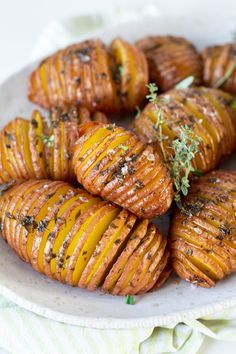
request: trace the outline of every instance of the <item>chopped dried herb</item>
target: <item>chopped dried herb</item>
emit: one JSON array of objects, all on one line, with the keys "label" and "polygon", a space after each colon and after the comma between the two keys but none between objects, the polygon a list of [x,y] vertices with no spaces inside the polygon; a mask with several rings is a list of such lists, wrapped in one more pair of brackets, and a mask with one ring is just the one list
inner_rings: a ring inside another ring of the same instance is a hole
[{"label": "chopped dried herb", "polygon": [[135,190],[144,188],[145,186],[143,182],[139,180],[135,183],[135,187],[134,188]]},{"label": "chopped dried herb", "polygon": [[4,132],[5,137],[6,136],[9,141],[13,141],[13,135],[5,131]]},{"label": "chopped dried herb", "polygon": [[13,184],[13,181],[5,183],[4,183],[0,185],[0,196],[2,196],[4,192],[11,188]]},{"label": "chopped dried herb", "polygon": [[45,145],[48,147],[52,147],[54,146],[54,142],[55,138],[54,135],[49,136],[41,134],[39,136],[38,134],[38,139],[39,137],[44,144]]},{"label": "chopped dried herb", "polygon": [[32,118],[31,120],[31,124],[36,130],[38,127],[38,123],[36,119]]},{"label": "chopped dried herb", "polygon": [[106,126],[106,129],[113,132],[116,126],[115,124],[110,124]]},{"label": "chopped dried herb", "polygon": [[189,256],[193,255],[193,250],[191,249],[186,249],[185,252],[186,255],[191,255]]},{"label": "chopped dried herb", "polygon": [[20,225],[21,225],[28,231],[34,230],[38,225],[33,216],[28,215],[24,216],[22,215],[18,215],[17,218],[18,221]]},{"label": "chopped dried herb", "polygon": [[47,219],[43,220],[40,220],[38,224],[37,229],[38,232],[42,232],[45,231],[45,230],[47,227],[49,223],[49,220],[45,220]]}]

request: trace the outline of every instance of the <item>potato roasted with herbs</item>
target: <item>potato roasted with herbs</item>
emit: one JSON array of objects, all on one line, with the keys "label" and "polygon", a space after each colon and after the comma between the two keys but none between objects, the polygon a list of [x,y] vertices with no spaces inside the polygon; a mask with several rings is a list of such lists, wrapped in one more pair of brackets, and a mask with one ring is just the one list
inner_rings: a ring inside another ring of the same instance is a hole
[{"label": "potato roasted with herbs", "polygon": [[72,108],[66,112],[59,109],[53,109],[51,116],[51,122],[49,125],[38,111],[34,111],[30,121],[22,118],[17,118],[6,125],[0,133],[0,183],[5,183],[13,180],[17,181],[31,179],[49,178],[57,180],[65,180],[69,181],[75,179],[75,177],[72,166],[72,155],[74,145],[79,135],[79,127],[80,123],[91,122],[92,119],[98,122],[103,123],[107,122],[106,117],[101,113],[97,112],[91,117],[87,109],[82,109],[78,112],[76,108]]},{"label": "potato roasted with herbs", "polygon": [[168,210],[172,202],[173,196],[173,189],[171,179],[167,169],[160,154],[154,151],[152,146],[147,146],[139,140],[137,136],[121,127],[113,125],[103,125],[99,124],[91,127],[80,137],[76,144],[73,159],[74,170],[78,180],[82,184],[84,188],[94,195],[98,195],[123,207],[129,210],[138,216],[150,218],[163,214]]},{"label": "potato roasted with herbs", "polygon": [[72,45],[64,49],[45,59],[30,76],[29,95],[29,99],[47,109],[54,107],[62,107],[74,105],[88,108],[91,111],[119,112],[125,110],[131,111],[142,102],[145,97],[148,78],[147,62],[143,53],[135,46],[117,37],[108,48],[99,40],[88,40],[78,44]]},{"label": "potato roasted with herbs", "polygon": [[150,36],[140,40],[136,43],[137,47],[145,53],[148,62],[150,81],[155,82],[159,89],[163,92],[173,88],[177,84],[189,76],[193,76],[194,80],[194,84],[200,84],[202,81],[202,62],[201,57],[192,43],[181,37],[167,36]]},{"label": "potato roasted with herbs", "polygon": [[232,44],[227,44],[207,47],[203,50],[202,55],[204,65],[203,78],[205,84],[212,87],[219,88],[233,94],[236,94],[236,43],[230,43]]},{"label": "potato roasted with herbs", "polygon": [[[136,133],[146,142],[153,142],[157,149],[161,150],[164,156],[166,161],[170,161],[176,152],[175,146],[177,140],[183,141],[182,136],[185,130],[189,131],[190,140],[196,138],[199,140],[198,152],[193,156],[192,165],[195,170],[199,170],[204,173],[214,169],[225,156],[233,152],[236,147],[236,112],[233,103],[233,97],[222,91],[214,89],[200,87],[198,88],[175,89],[154,98],[135,119],[134,124]],[[188,147],[188,142],[185,141]]]},{"label": "potato roasted with herbs", "polygon": [[201,178],[191,186],[189,194],[183,201],[182,209],[176,211],[171,221],[170,231],[171,247],[171,253],[173,268],[180,277],[194,284],[204,287],[211,287],[219,280],[236,270],[236,221],[235,217],[236,203],[236,172],[218,170],[210,173]]},{"label": "potato roasted with herbs", "polygon": [[23,260],[30,263],[34,269],[52,278],[71,285],[94,290],[99,287],[105,291],[115,295],[130,295],[144,293],[162,284],[169,274],[169,253],[166,238],[162,236],[154,225],[145,220],[139,220],[136,216],[125,210],[91,195],[80,189],[76,189],[64,182],[45,180],[32,180],[14,186],[5,192],[0,199],[0,219],[2,234],[10,246],[18,255]]}]

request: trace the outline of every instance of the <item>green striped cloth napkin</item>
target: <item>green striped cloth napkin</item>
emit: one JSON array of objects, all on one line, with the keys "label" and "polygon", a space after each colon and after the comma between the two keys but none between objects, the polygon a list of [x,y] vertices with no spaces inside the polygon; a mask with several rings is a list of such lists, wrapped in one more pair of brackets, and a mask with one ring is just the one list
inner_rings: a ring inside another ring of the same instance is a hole
[{"label": "green striped cloth napkin", "polygon": [[133,329],[92,329],[75,326],[53,321],[25,310],[21,308],[4,298],[0,296],[0,353],[25,354],[115,354],[167,354],[171,353],[184,354],[196,354],[206,336],[217,339],[226,340],[236,340],[236,309],[229,309],[221,313],[205,317],[200,320],[193,320],[183,323],[163,328]]},{"label": "green striped cloth napkin", "polygon": [[[0,353],[27,354],[65,354],[69,353],[90,354],[166,354],[170,353],[187,354],[196,354],[206,336],[223,340],[236,340],[236,309],[234,308],[198,320],[194,320],[163,328],[133,329],[103,329],[90,329],[66,324],[50,320],[23,309],[4,298],[0,296]],[[85,33],[107,25],[122,22],[158,15],[158,8],[150,6],[138,11],[129,12],[121,11],[107,15],[80,16],[52,23],[44,30],[33,52],[31,59],[36,59],[72,42],[76,42],[79,36]]]}]

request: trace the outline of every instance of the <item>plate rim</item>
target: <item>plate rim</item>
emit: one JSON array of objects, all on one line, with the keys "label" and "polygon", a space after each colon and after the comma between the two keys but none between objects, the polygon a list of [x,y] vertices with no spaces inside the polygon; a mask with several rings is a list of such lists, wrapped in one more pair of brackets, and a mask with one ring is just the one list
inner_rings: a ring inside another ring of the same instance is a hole
[{"label": "plate rim", "polygon": [[214,305],[210,304],[192,309],[175,312],[171,315],[156,316],[148,317],[138,317],[134,319],[129,319],[103,317],[91,317],[72,315],[57,311],[44,306],[44,307],[28,300],[9,289],[0,283],[0,294],[17,305],[26,310],[50,320],[52,320],[70,325],[74,325],[87,328],[102,329],[141,329],[154,328],[159,326],[164,327],[172,326],[177,323],[190,321],[199,318],[220,312],[221,311],[226,310],[236,305],[236,296],[232,297],[227,300],[215,302]]},{"label": "plate rim", "polygon": [[[35,302],[29,300],[18,294],[4,285],[0,283],[0,294],[20,307],[37,315],[43,316],[44,318],[72,325],[82,326],[87,328],[102,329],[126,329],[149,328],[153,328],[157,326],[169,326],[175,324],[192,320],[228,309],[233,306],[236,306],[236,296],[229,297],[227,300],[217,301],[212,304],[197,306],[193,309],[178,311],[174,312],[170,315],[159,315],[146,317],[126,318],[125,319],[117,317],[95,317],[75,315],[53,310],[45,306],[39,305]],[[87,38],[94,38],[109,30],[114,30],[122,25],[127,27],[136,23],[143,23],[149,21],[145,19],[141,21],[131,21],[112,26],[108,25],[103,27],[103,28],[91,31],[78,37],[78,41]],[[42,57],[36,60],[30,62],[14,72],[2,81],[0,83],[0,87],[5,85],[16,76],[20,74],[24,71],[29,70],[46,57]],[[157,17],[168,17],[166,14]],[[182,16],[176,16],[172,18],[182,18]],[[236,16],[232,14],[231,18],[236,18]]]}]

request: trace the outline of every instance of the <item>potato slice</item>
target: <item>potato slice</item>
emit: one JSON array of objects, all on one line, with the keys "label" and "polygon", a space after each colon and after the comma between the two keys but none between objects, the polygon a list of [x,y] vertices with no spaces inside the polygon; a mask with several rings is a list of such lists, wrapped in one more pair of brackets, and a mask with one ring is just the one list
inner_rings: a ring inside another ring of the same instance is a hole
[{"label": "potato slice", "polygon": [[156,130],[157,112],[161,112],[164,122],[162,126],[163,148],[167,159],[173,155],[173,140],[180,137],[180,127],[186,125],[193,133],[193,135],[200,138],[199,151],[195,156],[192,162],[194,168],[205,173],[215,168],[224,157],[236,150],[236,116],[231,105],[233,97],[219,90],[200,87],[196,88],[178,89],[172,90],[160,96],[156,105],[149,103],[138,117],[134,121],[135,132],[145,142],[152,142],[157,150],[160,151],[160,145],[158,141],[160,133]]},{"label": "potato slice", "polygon": [[122,210],[118,216],[113,221],[101,239],[98,243],[93,254],[83,272],[79,282],[79,287],[86,287],[91,290],[97,288],[105,278],[111,265],[118,256],[120,251],[123,248],[129,234],[134,225],[137,218],[133,215],[129,215],[129,214],[126,210]]},{"label": "potato slice", "polygon": [[[202,55],[204,66],[203,75],[203,79],[206,86],[215,87],[219,87],[228,92],[236,95],[236,72],[234,64],[235,64],[235,54],[236,47],[235,43],[230,43],[228,44],[219,45],[207,47],[203,50]],[[227,77],[226,73],[228,72],[232,73]],[[224,81],[225,74],[226,77]]]},{"label": "potato slice", "polygon": [[148,36],[136,42],[137,47],[144,52],[148,60],[150,80],[151,82],[155,82],[161,91],[166,91],[172,88],[184,79],[193,75],[195,84],[200,84],[202,80],[202,62],[201,57],[192,43],[181,37],[171,36]]},{"label": "potato slice", "polygon": [[[148,220],[138,220],[136,216],[112,204],[90,195],[84,190],[76,189],[64,182],[45,180],[31,180],[14,186],[8,185],[10,189],[4,192],[0,199],[0,224],[4,237],[9,244],[22,259],[31,264],[34,269],[52,278],[71,285],[83,287],[92,290],[100,286],[105,290],[115,294],[142,293],[151,289],[154,285],[162,283],[167,278],[169,253],[166,249],[166,241],[159,233],[154,225],[149,224]],[[134,287],[130,286],[133,281]]]},{"label": "potato slice", "polygon": [[146,85],[148,82],[148,74],[146,58],[135,46],[130,44],[119,38],[112,42],[111,46],[107,47],[99,40],[89,40],[70,46],[57,52],[40,63],[38,67],[35,71],[31,73],[29,80],[29,88],[28,96],[30,100],[41,105],[48,110],[54,107],[68,107],[73,106],[84,107],[88,109],[92,112],[99,110],[106,112],[122,111],[123,109],[134,110],[136,106],[142,103],[146,93]]},{"label": "potato slice", "polygon": [[[96,195],[100,195],[105,199],[113,202],[133,212],[140,217],[146,217],[150,218],[165,213],[169,208],[172,202],[173,196],[173,189],[171,179],[166,167],[161,157],[155,152],[151,146],[147,147],[131,132],[127,131],[123,128],[109,125],[95,126],[84,133],[79,139],[75,147],[75,151],[73,159],[73,166],[79,182],[90,192]],[[163,184],[165,189],[163,194]]]},{"label": "potato slice", "polygon": [[180,276],[189,281],[196,283],[200,286],[207,287],[214,285],[216,281],[235,271],[236,267],[235,256],[236,258],[236,247],[235,243],[236,231],[235,211],[236,203],[236,195],[235,191],[236,181],[236,172],[218,171],[210,173],[199,179],[190,189],[189,195],[184,199],[182,211],[176,211],[171,223],[170,231],[171,241],[171,253],[174,269]]}]

